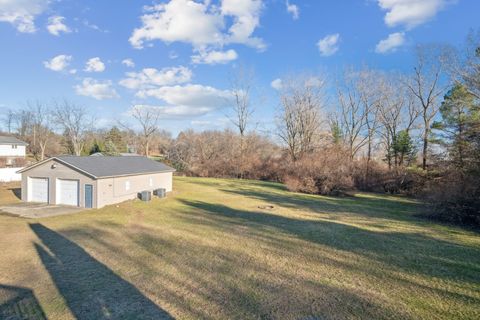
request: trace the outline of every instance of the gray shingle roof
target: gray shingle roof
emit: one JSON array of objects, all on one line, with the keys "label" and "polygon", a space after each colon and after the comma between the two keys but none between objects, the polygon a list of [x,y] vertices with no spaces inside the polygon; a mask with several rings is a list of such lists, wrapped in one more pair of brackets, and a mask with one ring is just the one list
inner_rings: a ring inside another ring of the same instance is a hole
[{"label": "gray shingle roof", "polygon": [[92,157],[88,156],[57,156],[56,159],[81,170],[97,178],[101,178],[119,176],[134,175],[164,172],[172,172],[176,170],[164,164],[142,156],[96,156]]},{"label": "gray shingle roof", "polygon": [[24,145],[28,145],[27,143],[16,138],[11,136],[1,136],[0,134],[0,144],[11,144]]}]

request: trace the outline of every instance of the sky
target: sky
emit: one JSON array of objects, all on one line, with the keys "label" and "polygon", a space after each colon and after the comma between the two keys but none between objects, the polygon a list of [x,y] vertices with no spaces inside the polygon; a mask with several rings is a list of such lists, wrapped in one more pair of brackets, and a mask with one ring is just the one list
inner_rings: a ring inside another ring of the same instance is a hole
[{"label": "sky", "polygon": [[121,122],[134,125],[128,110],[137,105],[157,107],[161,115],[159,127],[175,134],[190,127],[195,130],[222,129],[229,126],[230,77],[243,66],[255,71],[255,90],[252,100],[255,110],[252,122],[261,130],[271,130],[278,102],[278,94],[284,78],[296,73],[334,74],[347,66],[360,67],[364,65],[383,70],[410,72],[414,62],[413,48],[418,43],[444,43],[461,46],[469,31],[479,29],[480,0],[344,0],[340,1],[300,0],[196,0],[143,1],[135,0],[0,0],[0,114],[23,107],[30,101],[50,102],[54,99],[65,99],[85,107],[95,118],[98,129]]}]

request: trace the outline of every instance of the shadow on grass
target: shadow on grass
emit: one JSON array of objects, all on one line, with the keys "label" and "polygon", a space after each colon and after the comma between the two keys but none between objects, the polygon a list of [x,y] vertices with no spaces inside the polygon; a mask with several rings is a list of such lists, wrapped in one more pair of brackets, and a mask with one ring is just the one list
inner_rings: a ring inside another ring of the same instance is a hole
[{"label": "shadow on grass", "polygon": [[148,298],[143,295],[137,288],[117,275],[106,266],[89,255],[83,248],[61,235],[39,223],[33,223],[29,226],[47,249],[36,243],[35,247],[41,260],[76,319],[84,320],[89,319],[173,319],[168,313],[160,308]]},{"label": "shadow on grass", "polygon": [[[128,243],[134,245],[128,250],[109,239],[112,234],[102,228],[70,229],[65,232],[76,237],[83,237],[93,240],[99,248],[106,249],[122,259],[123,265],[132,265],[142,270],[143,281],[148,282],[152,286],[162,285],[165,289],[155,293],[160,300],[174,306],[183,313],[181,318],[204,319],[343,319],[362,317],[366,319],[411,319],[409,315],[388,305],[383,304],[372,296],[364,295],[357,290],[342,288],[306,278],[301,274],[274,269],[234,247],[222,246],[212,246],[186,237],[174,238],[155,229],[137,226],[132,230],[124,230],[122,234],[123,244]],[[139,259],[135,253],[149,251],[150,259]],[[108,224],[109,228],[122,228],[125,226]],[[190,233],[188,227],[184,231]]]},{"label": "shadow on grass", "polygon": [[17,199],[21,200],[21,188],[17,187],[19,188],[9,188],[8,190],[12,192],[15,196]]},{"label": "shadow on grass", "polygon": [[221,191],[277,204],[289,208],[304,208],[316,212],[338,213],[345,212],[353,213],[373,217],[382,217],[394,218],[400,220],[411,220],[411,214],[415,213],[420,207],[418,204],[401,202],[397,199],[390,199],[386,196],[381,198],[347,197],[318,196],[314,195],[289,193],[286,190],[285,193],[273,192],[262,189],[238,188],[221,189]]},{"label": "shadow on grass", "polygon": [[[246,211],[234,209],[224,205],[208,203],[200,201],[180,200],[184,204],[196,209],[196,215],[205,214],[207,219],[198,219],[192,217],[198,223],[209,225],[216,223],[216,228],[223,228],[227,233],[229,227],[247,226],[266,233],[275,233],[279,231],[304,240],[336,249],[363,255],[371,259],[387,264],[392,268],[412,273],[476,284],[480,282],[480,250],[474,247],[462,246],[416,233],[388,232],[375,232],[327,220],[304,220],[256,211]],[[214,217],[213,221],[207,217]],[[480,300],[476,299],[477,304]]]},{"label": "shadow on grass", "polygon": [[2,285],[0,283],[0,319],[9,319],[14,320],[18,319],[39,320],[47,320],[47,318],[32,290],[26,288],[14,286]]},{"label": "shadow on grass", "polygon": [[210,181],[207,179],[192,179],[191,183],[212,187],[228,194],[241,196],[293,209],[305,209],[314,213],[335,213],[339,214],[346,212],[374,218],[385,218],[400,221],[407,221],[410,223],[422,224],[430,222],[419,217],[419,213],[424,211],[424,206],[420,203],[398,197],[393,197],[386,195],[378,195],[372,194],[364,196],[337,197],[329,196],[323,196],[295,193],[288,191],[285,186],[279,183],[260,181],[241,180],[233,182],[226,180]]}]

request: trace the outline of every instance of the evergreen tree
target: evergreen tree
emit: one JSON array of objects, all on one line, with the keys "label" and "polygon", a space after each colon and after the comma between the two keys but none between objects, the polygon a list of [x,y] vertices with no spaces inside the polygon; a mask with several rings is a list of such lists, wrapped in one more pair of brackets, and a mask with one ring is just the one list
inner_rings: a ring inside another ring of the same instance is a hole
[{"label": "evergreen tree", "polygon": [[123,139],[122,132],[115,126],[114,126],[106,133],[105,138],[105,143],[106,147],[110,150],[105,150],[108,152],[118,153],[127,151],[126,144]]},{"label": "evergreen tree", "polygon": [[398,133],[393,142],[392,147],[394,151],[394,155],[397,160],[396,161],[399,166],[405,165],[409,165],[411,161],[415,158],[417,151],[412,139],[409,134],[408,130],[403,130]]},{"label": "evergreen tree", "polygon": [[338,122],[336,121],[332,121],[330,124],[330,128],[332,137],[332,141],[335,145],[339,145],[342,143],[343,139],[343,134],[340,126]]},{"label": "evergreen tree", "polygon": [[90,155],[93,155],[91,154],[102,152],[102,149],[98,142],[95,139],[94,143],[89,152]]},{"label": "evergreen tree", "polygon": [[112,140],[106,140],[105,143],[105,154],[111,156],[119,155],[119,152],[116,145],[114,144]]},{"label": "evergreen tree", "polygon": [[440,112],[442,117],[441,121],[433,123],[433,127],[437,133],[437,143],[445,148],[448,153],[448,158],[453,165],[462,171],[472,166],[475,161],[475,157],[478,146],[475,146],[478,140],[480,127],[479,122],[480,117],[479,106],[476,102],[474,96],[461,84],[456,84],[445,96],[440,108]]}]

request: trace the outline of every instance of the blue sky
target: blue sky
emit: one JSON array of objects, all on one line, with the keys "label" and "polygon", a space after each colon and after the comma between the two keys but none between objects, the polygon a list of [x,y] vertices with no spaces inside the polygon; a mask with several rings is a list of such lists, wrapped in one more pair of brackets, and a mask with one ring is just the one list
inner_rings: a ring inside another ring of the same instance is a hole
[{"label": "blue sky", "polygon": [[255,120],[263,130],[270,128],[278,101],[278,91],[270,85],[277,78],[276,85],[286,75],[301,72],[334,74],[346,66],[368,65],[374,68],[409,72],[413,63],[412,49],[415,44],[437,42],[461,45],[470,29],[479,29],[480,2],[473,0],[356,0],[330,1],[239,0],[203,1],[180,0],[162,1],[135,1],[13,0],[0,0],[0,38],[2,42],[0,53],[0,111],[22,107],[30,100],[48,101],[65,98],[86,107],[95,117],[99,127],[130,119],[127,112],[135,105],[157,106],[162,115],[160,126],[176,134],[183,129],[221,129],[228,126],[228,78],[241,64],[254,68],[256,77]]}]

